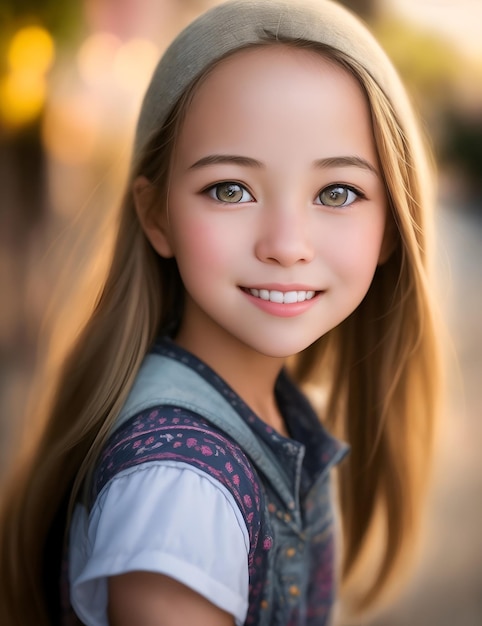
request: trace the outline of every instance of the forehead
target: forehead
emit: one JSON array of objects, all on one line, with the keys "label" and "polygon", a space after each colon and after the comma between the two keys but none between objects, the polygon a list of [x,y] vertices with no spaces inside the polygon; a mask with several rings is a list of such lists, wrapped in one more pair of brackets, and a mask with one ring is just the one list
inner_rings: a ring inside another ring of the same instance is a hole
[{"label": "forehead", "polygon": [[[331,153],[336,143],[340,152],[375,154],[370,115],[365,95],[359,83],[350,72],[317,51],[280,44],[272,44],[238,51],[222,61],[210,71],[197,88],[187,109],[178,140],[179,147],[210,149],[222,149],[231,150],[247,148],[263,153],[263,144],[267,141],[289,147],[315,145],[322,152],[325,145]],[[318,158],[326,155],[318,154]]]}]

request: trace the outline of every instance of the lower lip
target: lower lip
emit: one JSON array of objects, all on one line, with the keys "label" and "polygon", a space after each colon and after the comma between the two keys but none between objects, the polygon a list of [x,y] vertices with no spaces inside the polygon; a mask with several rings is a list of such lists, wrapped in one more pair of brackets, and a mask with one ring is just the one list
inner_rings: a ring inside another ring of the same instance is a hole
[{"label": "lower lip", "polygon": [[244,294],[252,303],[265,312],[271,315],[281,317],[294,317],[304,313],[315,304],[322,294],[324,292],[317,292],[313,298],[300,302],[286,304],[273,302],[256,297],[246,291],[241,290]]}]

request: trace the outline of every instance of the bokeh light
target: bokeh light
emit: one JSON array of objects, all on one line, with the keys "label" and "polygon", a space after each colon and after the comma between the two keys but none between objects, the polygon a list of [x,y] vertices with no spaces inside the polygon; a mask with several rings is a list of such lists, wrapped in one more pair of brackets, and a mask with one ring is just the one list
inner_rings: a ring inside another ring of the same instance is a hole
[{"label": "bokeh light", "polygon": [[46,82],[44,77],[33,72],[24,71],[10,72],[2,80],[0,84],[0,114],[3,121],[7,127],[17,127],[22,126],[36,119],[42,110],[45,102],[46,94]]},{"label": "bokeh light", "polygon": [[118,51],[122,43],[119,37],[109,32],[96,32],[89,36],[82,44],[79,49],[77,56],[77,65],[81,79],[89,86],[97,86],[102,84],[111,72]]},{"label": "bokeh light", "polygon": [[113,69],[114,75],[119,85],[130,91],[139,91],[145,88],[149,80],[160,55],[158,47],[152,42],[146,39],[140,38],[133,38],[126,42],[119,50],[115,59]]},{"label": "bokeh light", "polygon": [[60,99],[50,105],[46,112],[42,127],[42,136],[45,148],[51,157],[58,161],[72,165],[81,165],[87,163],[93,156],[97,141],[100,135],[101,122],[98,108],[94,107],[88,97],[82,98],[78,96]]},{"label": "bokeh light", "polygon": [[0,119],[6,127],[15,128],[25,125],[35,120],[40,114],[45,103],[47,91],[46,76],[53,63],[55,55],[55,46],[53,38],[47,30],[39,26],[29,26],[19,29],[11,38],[7,51],[7,72],[2,78],[0,84]]},{"label": "bokeh light", "polygon": [[29,26],[20,29],[16,32],[11,41],[7,54],[7,61],[11,70],[21,72],[27,69],[38,74],[45,74],[50,68],[53,62],[55,53],[55,48],[53,38],[47,30],[39,26]]}]

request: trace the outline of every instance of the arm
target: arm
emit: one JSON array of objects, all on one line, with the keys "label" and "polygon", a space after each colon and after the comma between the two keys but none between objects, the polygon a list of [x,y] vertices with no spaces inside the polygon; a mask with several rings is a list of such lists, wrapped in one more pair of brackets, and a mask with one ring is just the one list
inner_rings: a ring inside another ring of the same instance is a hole
[{"label": "arm", "polygon": [[132,572],[121,575],[110,577],[108,581],[108,612],[109,626],[234,626],[235,622],[233,616],[217,607],[206,599],[186,586],[169,577],[160,574],[147,572]]},{"label": "arm", "polygon": [[[183,466],[149,463],[117,475],[105,486],[89,513],[79,504],[74,512],[69,543],[69,575],[72,606],[82,623],[108,625],[108,605],[111,600],[111,619],[118,619],[118,613],[125,610],[116,599],[125,588],[144,602],[143,596],[133,591],[150,589],[146,581],[151,578],[160,581],[162,576],[174,579],[230,615],[239,623],[245,622],[249,595],[249,578],[248,565],[249,539],[247,527],[232,495],[219,483],[205,474]],[[139,619],[126,619],[124,623],[113,621],[114,626],[145,626]],[[121,587],[122,577],[130,584]],[[191,626],[188,620],[181,626]],[[113,596],[109,598],[110,586]]]}]

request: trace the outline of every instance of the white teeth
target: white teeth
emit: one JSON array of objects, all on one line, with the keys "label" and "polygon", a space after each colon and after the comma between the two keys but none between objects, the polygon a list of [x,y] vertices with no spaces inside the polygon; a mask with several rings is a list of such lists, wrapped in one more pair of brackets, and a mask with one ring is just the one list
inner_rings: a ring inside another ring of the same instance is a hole
[{"label": "white teeth", "polygon": [[249,293],[254,296],[266,301],[270,301],[276,303],[289,304],[312,299],[315,295],[315,291],[296,291],[282,292],[277,290],[257,289],[248,289]]},{"label": "white teeth", "polygon": [[298,301],[298,294],[295,290],[290,292],[286,292],[284,295],[284,303],[294,303]]}]

